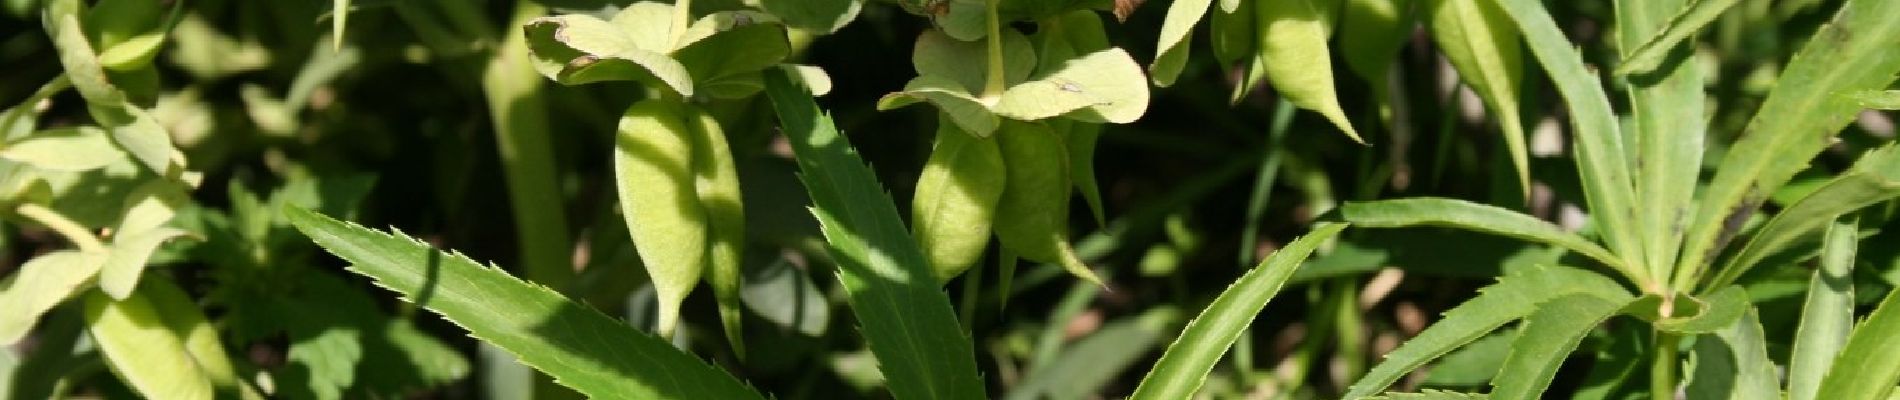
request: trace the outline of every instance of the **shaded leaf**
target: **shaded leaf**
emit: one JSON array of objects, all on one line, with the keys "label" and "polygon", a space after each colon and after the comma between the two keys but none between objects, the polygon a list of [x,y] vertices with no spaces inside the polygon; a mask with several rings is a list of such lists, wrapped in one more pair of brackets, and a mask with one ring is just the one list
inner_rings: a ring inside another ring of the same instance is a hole
[{"label": "shaded leaf", "polygon": [[1496,2],[1484,0],[1432,0],[1427,5],[1432,37],[1440,50],[1458,72],[1460,80],[1476,92],[1500,127],[1512,165],[1516,168],[1519,187],[1528,192],[1530,175],[1526,140],[1518,100],[1523,73],[1522,49],[1518,32]]},{"label": "shaded leaf", "polygon": [[64,250],[60,250],[37,256],[20,265],[17,270],[0,283],[0,309],[9,310],[0,314],[0,344],[12,345],[25,337],[37,323],[40,317],[58,304],[75,295],[95,276],[107,258],[107,254]]},{"label": "shaded leaf", "polygon": [[1790,400],[1814,400],[1826,372],[1830,369],[1848,338],[1854,323],[1855,291],[1852,282],[1852,274],[1857,251],[1857,220],[1850,217],[1835,221],[1826,232],[1820,265],[1812,274],[1788,359],[1787,395]]},{"label": "shaded leaf", "polygon": [[1817,239],[1816,234],[1823,232],[1837,217],[1877,203],[1900,197],[1900,149],[1892,145],[1886,145],[1867,152],[1846,171],[1778,213],[1752,235],[1735,255],[1719,265],[1705,287],[1716,288],[1729,284],[1771,256]]},{"label": "shaded leaf", "polygon": [[1669,19],[1661,29],[1650,35],[1632,50],[1625,54],[1626,58],[1615,70],[1615,75],[1627,75],[1647,73],[1656,69],[1666,60],[1671,50],[1722,15],[1728,9],[1741,1],[1737,0],[1695,0],[1685,4],[1675,16]]},{"label": "shaded leaf", "polygon": [[918,178],[911,210],[912,229],[940,282],[947,282],[981,261],[990,239],[992,222],[1005,187],[1005,163],[995,138],[978,138],[963,132],[946,118],[940,118],[936,134],[936,142]]},{"label": "shaded leaf", "polygon": [[1363,227],[1378,228],[1389,228],[1419,226],[1446,226],[1495,234],[1563,247],[1596,260],[1626,275],[1635,282],[1644,282],[1642,275],[1632,270],[1611,252],[1580,236],[1564,231],[1560,227],[1533,217],[1497,207],[1462,200],[1438,198],[1408,198],[1404,199],[1364,202],[1348,202],[1340,208],[1340,216],[1346,221]]},{"label": "shaded leaf", "polygon": [[1698,336],[1692,349],[1693,367],[1687,374],[1688,381],[1684,391],[1691,400],[1711,399],[1774,400],[1782,398],[1777,388],[1777,366],[1769,359],[1764,335],[1755,310],[1752,306],[1745,306],[1743,316],[1712,334]]},{"label": "shaded leaf", "polygon": [[39,169],[54,171],[83,171],[101,168],[127,157],[113,143],[103,130],[88,126],[76,126],[51,129],[33,134],[24,139],[6,144],[4,148],[0,148],[0,158],[29,165]]},{"label": "shaded leaf", "polygon": [[[1178,0],[1170,4],[1160,32],[1154,60],[1149,67],[1154,84],[1161,87],[1170,87],[1185,65],[1189,55],[1190,35],[1194,28],[1207,13],[1212,0]],[[1118,5],[1117,10],[1118,18],[1126,20]]]},{"label": "shaded leaf", "polygon": [[1561,296],[1537,305],[1536,310],[1526,318],[1499,373],[1492,381],[1492,390],[1487,397],[1498,399],[1541,399],[1560,366],[1577,347],[1585,336],[1599,324],[1613,315],[1633,298],[1626,295],[1608,299],[1585,293],[1574,293]]}]

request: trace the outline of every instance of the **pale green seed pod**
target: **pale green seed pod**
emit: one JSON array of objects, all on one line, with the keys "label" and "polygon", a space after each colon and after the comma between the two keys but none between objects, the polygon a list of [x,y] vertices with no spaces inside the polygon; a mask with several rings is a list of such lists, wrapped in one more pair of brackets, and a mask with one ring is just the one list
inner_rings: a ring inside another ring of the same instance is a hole
[{"label": "pale green seed pod", "polygon": [[1291,103],[1300,108],[1319,112],[1354,141],[1363,143],[1338,103],[1328,42],[1340,0],[1275,0],[1256,3],[1256,25],[1260,35],[1257,43],[1268,80],[1277,91]]},{"label": "pale green seed pod", "polygon": [[960,129],[945,116],[939,119],[934,148],[921,173],[914,193],[912,214],[913,234],[918,238],[939,282],[946,282],[980,262],[990,237],[992,220],[1006,184],[1005,164],[995,138],[979,138]]},{"label": "pale green seed pod", "polygon": [[693,150],[693,168],[698,199],[708,218],[707,273],[705,277],[714,292],[727,338],[738,356],[744,359],[745,351],[742,333],[742,308],[740,294],[742,275],[743,250],[745,245],[745,217],[739,180],[733,156],[723,131],[717,120],[703,110],[688,106],[687,115]]},{"label": "pale green seed pod", "polygon": [[670,337],[677,323],[680,305],[700,279],[708,251],[709,232],[707,213],[703,208],[696,189],[693,159],[692,133],[685,119],[685,108],[675,100],[644,100],[629,107],[620,120],[617,131],[614,162],[618,194],[623,215],[636,249],[658,294],[658,329],[662,336]]},{"label": "pale green seed pod", "polygon": [[1002,245],[1022,258],[1039,262],[1058,263],[1075,276],[1100,285],[1100,279],[1081,262],[1067,242],[1067,219],[1070,188],[1066,145],[1062,139],[1046,125],[1010,120],[1005,122],[995,136],[1005,162],[1007,179],[1005,190],[999,201],[993,227]]}]

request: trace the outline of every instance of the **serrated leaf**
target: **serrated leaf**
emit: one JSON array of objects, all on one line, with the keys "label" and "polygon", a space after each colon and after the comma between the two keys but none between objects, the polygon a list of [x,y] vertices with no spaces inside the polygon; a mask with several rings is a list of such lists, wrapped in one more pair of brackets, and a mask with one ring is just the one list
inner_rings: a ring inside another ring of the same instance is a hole
[{"label": "serrated leaf", "polygon": [[[1668,68],[1648,75],[1627,77],[1633,142],[1636,158],[1642,161],[1635,164],[1633,175],[1637,203],[1644,205],[1635,211],[1644,262],[1654,271],[1662,271],[1678,258],[1682,234],[1681,226],[1690,215],[1701,170],[1707,127],[1704,87],[1705,81],[1695,60],[1692,46],[1678,46],[1665,52],[1676,62]],[[1638,46],[1637,40],[1665,29],[1667,14],[1682,9],[1686,0],[1654,0],[1650,1],[1621,1],[1616,4],[1618,49],[1627,52]]]},{"label": "serrated leaf", "polygon": [[351,271],[374,278],[377,284],[396,292],[470,331],[473,336],[512,352],[525,363],[555,377],[562,384],[595,398],[665,399],[763,399],[760,395],[732,376],[655,337],[637,331],[586,306],[569,301],[550,289],[517,280],[499,269],[483,266],[461,255],[434,250],[426,244],[399,233],[392,235],[341,222],[296,207],[283,210],[293,225],[325,249],[354,264]]},{"label": "serrated leaf", "polygon": [[1177,0],[1170,5],[1161,28],[1160,34],[1156,47],[1156,54],[1149,68],[1154,84],[1161,87],[1170,87],[1185,65],[1189,55],[1189,37],[1194,28],[1208,11],[1212,0]]},{"label": "serrated leaf", "polygon": [[1705,287],[1716,288],[1727,285],[1771,256],[1815,239],[1837,217],[1877,203],[1900,197],[1900,149],[1890,144],[1868,151],[1852,167],[1773,217],[1745,242],[1740,251],[1719,265]]},{"label": "serrated leaf", "polygon": [[998,114],[1015,120],[1032,121],[1063,115],[1085,122],[1108,123],[1129,123],[1138,119],[1145,113],[1149,98],[1147,86],[1141,78],[1141,67],[1121,48],[1109,48],[1068,61],[1039,79],[1010,86],[992,108]]},{"label": "serrated leaf", "polygon": [[1507,323],[1531,314],[1538,304],[1569,294],[1583,294],[1596,298],[1617,298],[1631,296],[1619,284],[1599,274],[1567,267],[1538,265],[1530,268],[1512,270],[1495,283],[1480,290],[1479,295],[1445,312],[1442,318],[1385,356],[1385,360],[1352,385],[1344,398],[1357,398],[1379,393],[1409,372],[1436,358],[1478,338]]},{"label": "serrated leaf", "polygon": [[576,85],[601,81],[630,80],[659,83],[680,94],[689,96],[694,93],[693,80],[686,67],[658,50],[644,48],[627,33],[614,24],[588,15],[569,14],[534,19],[524,27],[536,70],[549,78],[566,85]]},{"label": "serrated leaf", "polygon": [[903,107],[921,101],[927,101],[949,116],[952,121],[965,131],[979,137],[988,137],[995,131],[1001,122],[997,115],[991,112],[989,108],[960,84],[948,78],[934,75],[921,75],[907,83],[903,92],[887,94],[878,101],[877,110],[888,110]]},{"label": "serrated leaf", "polygon": [[[1693,0],[1683,5],[1675,16],[1670,18],[1662,27],[1651,34],[1632,50],[1625,54],[1626,58],[1614,71],[1617,76],[1649,73],[1660,67],[1674,48],[1720,16],[1740,0]],[[1624,40],[1637,40],[1634,38],[1625,38]]]},{"label": "serrated leaf", "polygon": [[109,256],[102,268],[99,277],[100,289],[115,299],[123,300],[137,287],[148,260],[159,245],[170,239],[185,235],[186,231],[170,228],[158,228],[137,232],[126,232],[122,235],[115,235],[111,244]]},{"label": "serrated leaf", "polygon": [[1005,164],[995,138],[977,138],[960,130],[946,118],[940,118],[936,134],[936,142],[918,178],[913,197],[911,218],[913,230],[939,282],[947,282],[981,261],[991,237],[991,224],[1005,186]]},{"label": "serrated leaf", "polygon": [[863,0],[758,0],[759,5],[767,12],[784,19],[788,25],[817,32],[823,34],[834,33],[854,20],[862,9]]},{"label": "serrated leaf", "polygon": [[1688,400],[1776,400],[1782,398],[1776,387],[1777,367],[1769,358],[1764,335],[1754,307],[1744,305],[1743,316],[1712,334],[1698,336],[1691,351],[1694,367],[1686,372],[1688,381],[1684,389]]},{"label": "serrated leaf", "polygon": [[671,336],[677,322],[680,305],[700,281],[706,265],[711,229],[708,225],[708,213],[699,197],[694,170],[693,127],[686,120],[686,109],[674,100],[650,99],[633,104],[624,112],[618,124],[614,157],[615,181],[623,218],[636,248],[659,297],[658,330],[662,336]]},{"label": "serrated leaf", "polygon": [[36,325],[39,318],[58,304],[71,297],[96,275],[107,258],[106,254],[72,250],[59,250],[37,256],[20,265],[17,270],[0,283],[0,309],[9,310],[0,314],[0,344],[12,345],[22,339]]},{"label": "serrated leaf", "polygon": [[36,133],[22,140],[6,144],[4,148],[0,148],[0,158],[29,165],[42,170],[79,172],[101,168],[127,157],[112,142],[104,130],[88,126],[76,126],[50,129]]},{"label": "serrated leaf", "polygon": [[1476,92],[1500,127],[1512,165],[1516,168],[1519,187],[1528,193],[1530,176],[1527,145],[1518,101],[1519,89],[1523,74],[1522,49],[1518,33],[1496,2],[1485,0],[1433,0],[1427,4],[1432,38],[1459,74],[1460,80]]},{"label": "serrated leaf", "polygon": [[862,332],[895,399],[982,399],[984,387],[977,374],[972,346],[956,319],[947,296],[940,289],[921,250],[909,236],[892,201],[877,182],[874,175],[808,95],[798,88],[784,71],[766,71],[766,91],[780,119],[780,125],[790,141],[831,254],[838,263],[839,276]]},{"label": "serrated leaf", "polygon": [[1500,235],[1562,247],[1591,258],[1624,274],[1634,282],[1645,282],[1641,275],[1630,268],[1611,252],[1580,236],[1564,231],[1558,226],[1530,216],[1493,206],[1454,199],[1421,197],[1367,202],[1348,202],[1340,208],[1340,216],[1346,221],[1362,227],[1375,228],[1390,228],[1420,226],[1446,226]]},{"label": "serrated leaf", "polygon": [[1509,351],[1512,340],[1517,336],[1515,329],[1503,328],[1473,341],[1447,354],[1431,365],[1423,382],[1423,386],[1472,387],[1482,386],[1495,377]]},{"label": "serrated leaf", "polygon": [[1873,399],[1888,398],[1895,390],[1896,383],[1900,383],[1900,359],[1891,355],[1900,353],[1900,291],[1890,291],[1869,316],[1854,326],[1852,332],[1820,384],[1820,388],[1814,399]]},{"label": "serrated leaf", "polygon": [[1272,254],[1226,289],[1198,316],[1187,326],[1141,382],[1130,399],[1183,399],[1192,397],[1206,379],[1215,364],[1292,274],[1312,252],[1348,225],[1337,223],[1320,223],[1305,235]]},{"label": "serrated leaf", "polygon": [[1826,232],[1820,265],[1813,273],[1790,350],[1786,389],[1789,400],[1814,400],[1825,375],[1844,346],[1855,321],[1854,312],[1855,291],[1852,282],[1852,274],[1857,251],[1857,220],[1851,217],[1836,220]]},{"label": "serrated leaf", "polygon": [[1676,270],[1678,280],[1696,278],[1686,271],[1698,271],[1726,245],[1724,221],[1751,214],[1769,194],[1781,188],[1797,172],[1809,167],[1808,161],[1830,144],[1832,137],[1862,110],[1858,103],[1832,94],[1886,88],[1900,71],[1900,52],[1889,51],[1900,46],[1900,24],[1892,23],[1890,16],[1900,15],[1900,2],[1888,1],[1849,0],[1832,19],[1815,33],[1789,63],[1740,137],[1728,150],[1707,187],[1703,189],[1693,219],[1689,220]]},{"label": "serrated leaf", "polygon": [[1536,310],[1526,318],[1498,375],[1493,380],[1489,399],[1536,399],[1541,398],[1560,366],[1577,347],[1585,336],[1599,324],[1613,315],[1633,298],[1627,295],[1611,298],[1603,298],[1592,294],[1574,293],[1561,296],[1535,306]]},{"label": "serrated leaf", "polygon": [[1887,90],[1883,91],[1874,90],[1855,92],[1848,96],[1860,103],[1862,107],[1871,109],[1888,110],[1900,110],[1900,90]]},{"label": "serrated leaf", "polygon": [[1332,32],[1333,12],[1340,0],[1280,0],[1259,2],[1256,6],[1260,51],[1267,79],[1287,100],[1300,108],[1318,112],[1355,142],[1363,142],[1339,105],[1335,86],[1328,40]]}]

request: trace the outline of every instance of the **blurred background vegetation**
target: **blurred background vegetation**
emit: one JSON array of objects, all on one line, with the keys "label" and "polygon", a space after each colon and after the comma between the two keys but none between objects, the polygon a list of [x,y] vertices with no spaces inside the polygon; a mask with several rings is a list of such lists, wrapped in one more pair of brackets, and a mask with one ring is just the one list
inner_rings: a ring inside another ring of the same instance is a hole
[{"label": "blurred background vegetation", "polygon": [[[150,107],[203,180],[176,223],[193,236],[162,247],[151,272],[171,277],[206,310],[245,377],[265,377],[286,398],[506,398],[531,390],[527,373],[481,348],[457,328],[374,287],[290,229],[276,213],[282,204],[308,206],[373,227],[389,226],[499,266],[523,266],[501,150],[480,77],[518,5],[509,1],[393,0],[355,2],[341,46],[332,48],[328,0],[170,0],[185,2],[147,87],[129,89],[138,104]],[[1461,198],[1522,210],[1575,228],[1584,218],[1558,97],[1537,68],[1525,68],[1522,102],[1532,150],[1532,188],[1520,188],[1495,122],[1419,28],[1404,41],[1390,75],[1373,82],[1340,68],[1341,102],[1370,145],[1355,145],[1317,114],[1292,111],[1265,85],[1230,100],[1243,70],[1210,57],[1204,24],[1192,37],[1193,57],[1176,85],[1154,89],[1149,111],[1138,123],[1106,126],[1095,159],[1109,220],[1100,227],[1078,201],[1071,219],[1079,249],[1108,282],[1104,289],[1066,278],[1056,266],[1026,267],[1006,294],[987,282],[966,303],[979,366],[993,393],[1014,398],[1110,398],[1126,395],[1181,325],[1252,264],[1340,202],[1423,195]],[[1551,257],[1550,249],[1464,232],[1410,229],[1351,232],[1300,269],[1291,288],[1267,307],[1203,392],[1216,398],[1335,397],[1382,354],[1505,270]],[[689,298],[680,344],[787,400],[886,397],[845,305],[786,149],[763,97],[710,104],[731,139],[744,186],[750,235],[745,292],[749,357],[741,362],[725,347],[709,292]],[[578,278],[558,289],[644,328],[652,323],[652,294],[616,211],[607,148],[618,112],[648,92],[630,82],[568,87],[535,78],[550,124],[539,136],[550,143],[557,202],[531,205],[561,218]],[[876,112],[875,101],[913,76],[909,48],[930,22],[887,2],[871,1],[852,23],[831,34],[794,33],[795,59],[828,71],[834,89],[820,100],[903,205],[929,151],[935,111],[925,107]],[[1839,6],[1835,0],[1743,0],[1696,41],[1710,97],[1709,165],[1738,134],[1790,55]],[[34,336],[0,353],[0,387],[14,399],[54,394],[134,397],[84,344],[76,305],[49,313]],[[78,125],[90,120],[77,92],[22,103],[63,70],[34,0],[5,0],[0,19],[0,105],[42,109],[39,126]],[[1840,142],[1770,202],[1783,205],[1894,133],[1894,112],[1867,112],[1840,136]],[[1398,387],[1482,387],[1501,360],[1507,340],[1482,339]],[[1548,2],[1566,33],[1594,65],[1612,65],[1610,2],[1605,1]],[[1796,268],[1748,280],[1772,343],[1787,343],[1807,276]],[[106,226],[129,187],[108,171],[61,196],[54,207],[87,226]],[[1168,0],[1124,1],[1137,6],[1123,21],[1107,23],[1112,43],[1149,62]],[[45,228],[8,222],[0,236],[0,276],[64,242]],[[1900,281],[1900,246],[1865,246],[1858,297],[1871,302]],[[601,12],[627,1],[549,0],[551,12]],[[1552,389],[1575,387],[1589,363],[1571,363]],[[1393,114],[1381,119],[1375,85],[1388,88]],[[695,2],[707,10],[743,7],[737,0]],[[946,288],[958,302],[969,283],[959,279]]]}]

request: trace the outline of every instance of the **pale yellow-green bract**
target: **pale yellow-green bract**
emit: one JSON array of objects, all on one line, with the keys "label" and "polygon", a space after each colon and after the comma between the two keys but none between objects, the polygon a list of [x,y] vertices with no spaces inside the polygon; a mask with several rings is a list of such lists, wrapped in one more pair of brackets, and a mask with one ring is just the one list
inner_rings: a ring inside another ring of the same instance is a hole
[{"label": "pale yellow-green bract", "polygon": [[1267,79],[1279,93],[1298,107],[1319,112],[1354,141],[1363,142],[1348,120],[1338,102],[1328,44],[1333,16],[1332,10],[1338,5],[1338,0],[1278,0],[1261,2],[1255,6],[1258,17],[1256,21],[1260,34],[1259,45]]},{"label": "pale yellow-green bract", "polygon": [[679,306],[698,282],[704,269],[709,231],[706,212],[700,203],[693,173],[692,146],[690,129],[682,118],[684,111],[678,104],[662,100],[646,100],[629,107],[619,121],[614,164],[618,195],[625,223],[659,297],[658,328],[663,335],[670,335],[677,323]]}]

